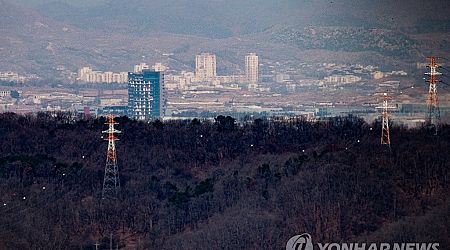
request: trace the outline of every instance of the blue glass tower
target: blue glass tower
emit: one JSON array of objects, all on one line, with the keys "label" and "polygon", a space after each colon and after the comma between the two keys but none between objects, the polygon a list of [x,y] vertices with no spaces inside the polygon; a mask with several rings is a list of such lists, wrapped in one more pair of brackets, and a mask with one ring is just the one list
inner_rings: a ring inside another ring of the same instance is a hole
[{"label": "blue glass tower", "polygon": [[139,120],[146,120],[154,118],[159,118],[163,116],[164,101],[163,100],[163,73],[147,70],[145,70],[140,73],[128,73],[128,113],[130,117]]}]

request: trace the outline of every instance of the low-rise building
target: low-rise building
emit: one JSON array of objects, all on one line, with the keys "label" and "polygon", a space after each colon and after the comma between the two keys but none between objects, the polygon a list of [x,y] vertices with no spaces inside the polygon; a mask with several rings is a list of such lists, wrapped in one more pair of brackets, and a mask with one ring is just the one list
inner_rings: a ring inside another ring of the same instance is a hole
[{"label": "low-rise building", "polygon": [[354,83],[360,81],[361,81],[361,77],[353,75],[330,75],[332,76],[325,77],[324,80],[329,83],[341,83],[339,84]]}]

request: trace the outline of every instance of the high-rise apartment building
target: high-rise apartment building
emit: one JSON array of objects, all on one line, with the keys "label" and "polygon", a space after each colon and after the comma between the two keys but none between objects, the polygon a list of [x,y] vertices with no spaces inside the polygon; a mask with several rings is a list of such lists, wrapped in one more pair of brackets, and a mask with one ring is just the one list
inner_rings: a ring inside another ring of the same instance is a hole
[{"label": "high-rise apartment building", "polygon": [[246,80],[247,79],[249,85],[248,86],[249,89],[254,89],[258,87],[259,61],[259,60],[258,56],[254,53],[249,53],[245,58]]},{"label": "high-rise apartment building", "polygon": [[161,72],[146,70],[144,70],[140,73],[128,73],[128,113],[130,117],[139,120],[145,120],[162,117],[164,113],[164,94],[163,90],[164,77]]},{"label": "high-rise apartment building", "polygon": [[202,53],[197,55],[196,56],[196,66],[195,75],[198,81],[211,81],[215,79],[216,75],[216,56],[213,54],[206,53]]}]

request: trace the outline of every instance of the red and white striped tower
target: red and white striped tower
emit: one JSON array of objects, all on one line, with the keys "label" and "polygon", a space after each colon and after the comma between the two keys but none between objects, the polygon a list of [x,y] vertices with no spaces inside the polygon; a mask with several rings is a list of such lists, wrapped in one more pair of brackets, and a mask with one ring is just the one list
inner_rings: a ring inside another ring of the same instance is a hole
[{"label": "red and white striped tower", "polygon": [[440,115],[439,102],[437,92],[437,83],[439,83],[438,76],[442,74],[436,70],[439,66],[437,63],[437,57],[429,57],[430,63],[428,66],[431,72],[424,73],[430,77],[427,81],[429,84],[429,90],[427,100],[428,111],[426,123],[430,126],[434,126],[436,130],[436,135],[440,120]]},{"label": "red and white striped tower", "polygon": [[396,107],[392,107],[388,106],[388,100],[390,99],[387,93],[383,93],[383,105],[380,107],[376,107],[377,109],[381,109],[383,110],[382,115],[382,123],[381,140],[381,144],[383,145],[387,145],[390,147],[391,142],[390,139],[389,120],[389,109],[393,109]]},{"label": "red and white striped tower", "polygon": [[106,124],[108,125],[108,130],[102,131],[102,133],[108,134],[108,139],[107,137],[108,143],[107,155],[105,171],[102,194],[102,199],[117,199],[120,188],[120,184],[119,175],[117,164],[117,157],[115,145],[115,141],[119,139],[114,135],[121,132],[115,129],[113,125],[119,124],[114,121],[114,115],[108,115]]}]

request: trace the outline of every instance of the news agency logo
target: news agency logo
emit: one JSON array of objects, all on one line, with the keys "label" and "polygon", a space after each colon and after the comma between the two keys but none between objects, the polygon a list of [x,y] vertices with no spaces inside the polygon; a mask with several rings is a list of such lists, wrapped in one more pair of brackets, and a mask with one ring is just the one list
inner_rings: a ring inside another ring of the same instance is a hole
[{"label": "news agency logo", "polygon": [[307,233],[305,233],[303,234],[294,236],[288,241],[286,246],[286,250],[313,250],[313,247],[311,235]]},{"label": "news agency logo", "polygon": [[[416,243],[411,242],[407,243],[317,243],[318,250],[439,250],[439,243]],[[286,250],[313,250],[312,238],[310,234],[306,233],[294,236],[290,238],[286,245]]]}]

